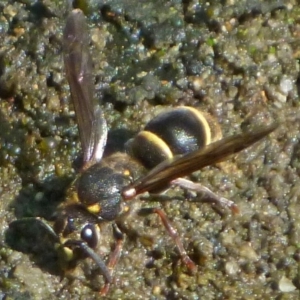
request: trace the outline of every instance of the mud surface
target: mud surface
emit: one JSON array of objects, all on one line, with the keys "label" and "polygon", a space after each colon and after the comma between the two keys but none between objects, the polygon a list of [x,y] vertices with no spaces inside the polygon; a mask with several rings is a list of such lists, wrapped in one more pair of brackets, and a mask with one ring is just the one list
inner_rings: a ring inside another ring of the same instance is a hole
[{"label": "mud surface", "polygon": [[[264,140],[218,166],[206,168],[190,177],[223,196],[235,201],[241,212],[237,215],[209,204],[178,200],[159,202],[136,201],[136,207],[162,206],[179,232],[187,251],[198,267],[196,274],[190,274],[180,260],[174,245],[156,216],[128,218],[126,222],[128,233],[123,254],[115,271],[115,280],[107,299],[299,299],[300,279],[299,269],[300,251],[300,210],[299,77],[300,13],[297,1],[127,1],[78,1],[87,15],[94,66],[96,96],[101,102],[111,131],[108,146],[110,151],[118,149],[124,140],[140,130],[154,115],[164,109],[185,104],[209,112],[217,118],[225,136],[266,125],[275,121],[281,124],[277,130]],[[80,147],[73,109],[69,102],[69,90],[64,74],[62,54],[62,33],[68,9],[64,1],[0,1],[0,266],[0,299],[98,299],[97,290],[103,285],[103,279],[89,260],[81,262],[73,273],[62,279],[52,241],[47,231],[36,222],[21,223],[8,231],[8,226],[13,220],[31,217],[41,217],[51,222],[51,216],[64,197],[65,189],[75,176],[73,163],[80,152]],[[100,251],[105,258],[112,243],[110,224],[103,233]],[[189,197],[181,191],[176,189],[169,192],[169,196],[175,199]]]}]

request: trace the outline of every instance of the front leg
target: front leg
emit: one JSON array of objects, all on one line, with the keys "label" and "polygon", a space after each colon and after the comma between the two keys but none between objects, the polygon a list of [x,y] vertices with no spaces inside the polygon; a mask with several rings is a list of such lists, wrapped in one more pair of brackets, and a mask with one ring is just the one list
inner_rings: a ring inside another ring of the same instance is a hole
[{"label": "front leg", "polygon": [[[116,243],[115,242],[115,247],[109,258],[106,268],[110,271],[110,276],[112,276],[114,272],[115,267],[117,264],[121,256],[124,242],[124,236],[118,226],[114,223],[113,226],[113,232]],[[104,286],[100,291],[100,295],[103,296],[107,295],[108,292],[111,284],[111,282],[107,281],[106,282]]]}]

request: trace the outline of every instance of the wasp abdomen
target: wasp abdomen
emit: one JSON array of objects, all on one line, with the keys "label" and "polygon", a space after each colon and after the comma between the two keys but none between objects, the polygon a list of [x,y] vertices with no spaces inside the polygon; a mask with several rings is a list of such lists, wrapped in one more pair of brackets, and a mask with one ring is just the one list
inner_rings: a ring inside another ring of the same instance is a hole
[{"label": "wasp abdomen", "polygon": [[151,169],[166,159],[177,155],[190,153],[199,149],[212,142],[221,138],[222,134],[219,126],[212,116],[191,107],[182,106],[182,107],[175,108],[167,112],[160,114],[148,123],[143,131],[142,131],[127,144],[130,154],[142,163],[146,168]]},{"label": "wasp abdomen", "polygon": [[161,162],[173,156],[172,152],[167,144],[160,137],[153,133],[149,131],[144,130],[139,133],[132,139],[127,142],[127,148],[131,156],[141,162],[145,168],[150,169],[157,165]]}]

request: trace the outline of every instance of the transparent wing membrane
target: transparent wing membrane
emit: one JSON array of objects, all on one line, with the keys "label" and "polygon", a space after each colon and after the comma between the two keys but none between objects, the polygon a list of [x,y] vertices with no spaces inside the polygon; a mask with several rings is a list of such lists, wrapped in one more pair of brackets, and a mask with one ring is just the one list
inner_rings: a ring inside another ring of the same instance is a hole
[{"label": "transparent wing membrane", "polygon": [[106,142],[107,136],[107,127],[105,119],[101,110],[100,106],[95,103],[94,96],[94,87],[92,61],[89,49],[89,37],[84,15],[81,10],[73,10],[69,15],[67,19],[63,37],[64,61],[67,79],[69,83],[71,94],[76,116],[84,157],[84,163],[90,165],[101,160]]}]

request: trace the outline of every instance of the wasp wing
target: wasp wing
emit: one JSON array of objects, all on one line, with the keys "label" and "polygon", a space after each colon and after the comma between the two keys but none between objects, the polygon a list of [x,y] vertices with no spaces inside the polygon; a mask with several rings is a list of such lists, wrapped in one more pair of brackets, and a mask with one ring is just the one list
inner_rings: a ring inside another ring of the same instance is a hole
[{"label": "wasp wing", "polygon": [[146,175],[133,183],[122,192],[125,199],[129,199],[137,195],[147,191],[158,190],[164,188],[174,180],[180,177],[186,176],[204,167],[224,160],[229,156],[238,152],[250,146],[275,130],[278,126],[277,123],[269,126],[253,131],[227,137],[208,145],[201,149],[188,154],[167,160],[161,163]]},{"label": "wasp wing", "polygon": [[106,142],[107,136],[107,124],[100,106],[94,102],[94,86],[92,70],[92,61],[89,49],[89,37],[86,23],[84,15],[81,10],[76,9],[71,12],[67,18],[63,36],[64,61],[67,79],[70,87],[71,95],[75,111],[79,132],[81,142],[84,155],[84,164],[92,164],[101,160]]}]

